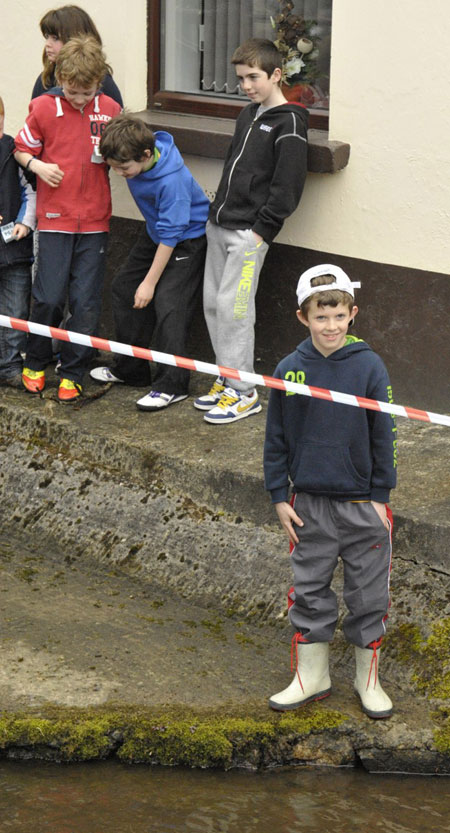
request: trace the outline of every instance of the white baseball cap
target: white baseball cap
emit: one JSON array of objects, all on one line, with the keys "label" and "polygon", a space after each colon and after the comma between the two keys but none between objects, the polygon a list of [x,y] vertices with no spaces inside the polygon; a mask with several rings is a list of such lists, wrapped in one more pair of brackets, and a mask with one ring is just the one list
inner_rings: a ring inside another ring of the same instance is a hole
[{"label": "white baseball cap", "polygon": [[[340,267],[330,264],[320,264],[305,271],[300,277],[297,286],[296,292],[299,308],[305,300],[313,294],[319,292],[337,289],[349,293],[354,299],[354,289],[361,286],[361,282],[352,282],[346,273]],[[335,279],[333,283],[324,284],[320,284],[316,286],[311,286],[311,279],[331,274]]]}]

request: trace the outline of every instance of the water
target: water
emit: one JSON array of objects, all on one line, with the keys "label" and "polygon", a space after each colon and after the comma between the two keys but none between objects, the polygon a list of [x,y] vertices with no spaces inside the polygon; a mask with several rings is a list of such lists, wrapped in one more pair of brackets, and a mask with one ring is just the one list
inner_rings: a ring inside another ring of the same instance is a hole
[{"label": "water", "polygon": [[112,762],[65,766],[0,762],[0,833],[152,833],[257,833],[377,833],[445,833],[450,830],[450,781],[445,777],[391,776],[370,775],[358,770],[281,770],[258,773],[203,771],[140,766],[131,768]]}]

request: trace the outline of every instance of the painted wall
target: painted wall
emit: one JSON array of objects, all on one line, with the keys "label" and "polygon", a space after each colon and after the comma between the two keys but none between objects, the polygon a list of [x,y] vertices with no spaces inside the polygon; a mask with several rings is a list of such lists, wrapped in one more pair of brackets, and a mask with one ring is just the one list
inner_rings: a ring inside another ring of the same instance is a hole
[{"label": "painted wall", "polygon": [[[447,88],[449,24],[448,0],[435,0],[425,15],[422,0],[344,0],[335,0],[333,12],[330,137],[351,143],[350,165],[337,175],[309,174],[299,210],[288,220],[277,241],[324,252],[435,272],[448,273],[450,260],[450,155],[447,150],[450,122]],[[7,131],[13,133],[22,125],[33,83],[41,65],[42,38],[37,23],[50,4],[39,0],[24,0],[19,4],[8,4],[3,8],[0,59],[1,92],[7,107]],[[146,107],[146,0],[89,0],[89,11],[99,28],[108,57],[128,108],[137,111]],[[206,191],[214,193],[223,163],[197,158],[185,159]],[[138,217],[123,181],[113,180],[114,210],[117,216]]]},{"label": "painted wall", "polygon": [[[66,0],[21,0],[20,3],[2,3],[0,45],[0,95],[4,98],[7,114],[5,130],[14,136],[22,124],[27,113],[32,87],[42,67],[42,54],[44,43],[39,26],[39,19],[50,9],[65,5]],[[100,33],[108,61],[113,68],[115,79],[129,108],[133,110],[143,109],[146,104],[146,76],[147,72],[146,49],[146,0],[129,0],[125,3],[120,0],[75,0],[76,4],[86,9],[94,21]]]}]

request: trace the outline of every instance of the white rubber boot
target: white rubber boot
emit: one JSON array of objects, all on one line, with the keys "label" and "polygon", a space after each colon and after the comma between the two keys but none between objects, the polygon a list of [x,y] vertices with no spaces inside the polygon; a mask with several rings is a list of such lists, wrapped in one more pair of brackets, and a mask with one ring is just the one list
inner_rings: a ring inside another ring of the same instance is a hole
[{"label": "white rubber boot", "polygon": [[376,719],[390,717],[393,710],[393,705],[390,699],[381,686],[378,676],[379,660],[380,649],[364,648],[355,647],[356,669],[356,674],[354,684],[356,693],[360,696],[363,711],[369,716]]},{"label": "white rubber boot", "polygon": [[306,643],[298,642],[294,636],[293,645],[296,644],[296,673],[291,683],[287,688],[270,698],[269,705],[272,709],[280,711],[291,710],[310,702],[327,697],[331,691],[331,683],[329,673],[328,661],[329,647],[328,643]]}]

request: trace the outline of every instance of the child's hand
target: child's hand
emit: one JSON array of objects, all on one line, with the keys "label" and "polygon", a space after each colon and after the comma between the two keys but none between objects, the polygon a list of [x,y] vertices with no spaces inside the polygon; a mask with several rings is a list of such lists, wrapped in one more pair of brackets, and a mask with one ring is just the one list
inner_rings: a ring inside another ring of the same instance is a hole
[{"label": "child's hand", "polygon": [[143,309],[149,304],[153,297],[155,288],[153,285],[149,285],[144,279],[138,287],[135,294],[133,309]]},{"label": "child's hand", "polygon": [[381,520],[386,529],[389,531],[390,527],[387,519],[387,515],[386,508],[385,504],[374,501],[371,501],[371,503]]},{"label": "child's hand", "polygon": [[21,223],[15,223],[13,231],[13,236],[15,240],[19,240],[27,236],[30,231],[29,227]]},{"label": "child's hand", "polygon": [[282,527],[287,533],[291,542],[296,545],[299,540],[294,530],[293,523],[294,523],[298,526],[302,527],[304,524],[302,520],[296,513],[292,506],[287,502],[275,503],[275,508],[277,512],[278,518]]},{"label": "child's hand", "polygon": [[47,163],[37,159],[35,159],[33,163],[33,167],[31,170],[43,181],[51,187],[56,188],[59,186],[64,176],[64,172],[59,167],[57,163]]}]

